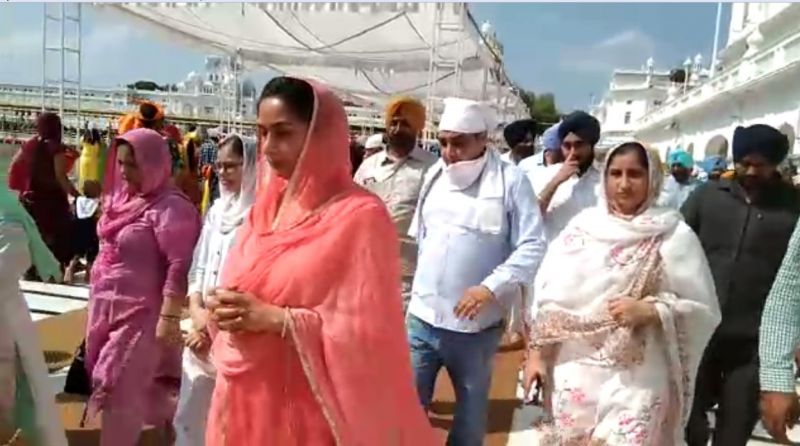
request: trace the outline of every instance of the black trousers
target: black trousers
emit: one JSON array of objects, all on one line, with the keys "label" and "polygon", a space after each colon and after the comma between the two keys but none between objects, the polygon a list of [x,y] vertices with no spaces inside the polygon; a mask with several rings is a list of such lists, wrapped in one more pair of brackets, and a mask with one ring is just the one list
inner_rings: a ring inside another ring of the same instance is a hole
[{"label": "black trousers", "polygon": [[758,340],[725,340],[712,339],[705,352],[699,368],[695,391],[695,398],[686,431],[686,439],[688,446],[706,446],[711,435],[707,413],[714,405],[718,405],[712,442],[712,446],[746,446],[759,419],[758,399],[759,395],[758,358]]}]

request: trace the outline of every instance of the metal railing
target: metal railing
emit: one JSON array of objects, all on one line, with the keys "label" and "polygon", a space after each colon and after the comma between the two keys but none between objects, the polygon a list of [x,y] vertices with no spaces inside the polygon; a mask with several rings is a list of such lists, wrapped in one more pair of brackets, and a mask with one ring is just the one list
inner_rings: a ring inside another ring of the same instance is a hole
[{"label": "metal railing", "polygon": [[750,58],[746,58],[693,89],[671,100],[639,119],[636,126],[638,132],[653,125],[658,124],[686,110],[697,106],[722,93],[733,90],[800,62],[800,33],[796,33]]}]

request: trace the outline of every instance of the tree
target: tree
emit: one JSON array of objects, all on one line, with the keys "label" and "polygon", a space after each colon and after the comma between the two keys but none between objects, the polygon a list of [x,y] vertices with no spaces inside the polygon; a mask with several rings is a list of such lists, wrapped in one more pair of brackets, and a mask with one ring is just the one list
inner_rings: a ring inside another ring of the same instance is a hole
[{"label": "tree", "polygon": [[164,91],[165,87],[160,86],[156,83],[152,81],[145,80],[141,80],[129,85],[128,83],[127,88],[132,89],[144,91]]},{"label": "tree", "polygon": [[536,120],[539,125],[541,131],[560,120],[560,114],[555,104],[555,99],[553,93],[545,93],[537,96],[534,92],[521,89],[520,94],[521,99],[525,102],[531,117]]}]

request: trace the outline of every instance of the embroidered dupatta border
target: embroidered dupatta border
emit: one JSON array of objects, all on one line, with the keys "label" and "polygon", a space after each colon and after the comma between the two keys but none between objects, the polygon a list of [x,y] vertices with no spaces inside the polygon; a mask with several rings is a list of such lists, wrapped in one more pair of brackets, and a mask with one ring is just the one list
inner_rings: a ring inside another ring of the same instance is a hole
[{"label": "embroidered dupatta border", "polygon": [[312,367],[308,358],[308,353],[304,348],[298,338],[294,318],[290,311],[285,313],[288,318],[288,325],[292,340],[299,357],[301,364],[315,399],[319,405],[324,417],[328,424],[336,445],[340,446],[344,445],[340,432],[333,417],[331,408],[328,405],[321,393],[319,384],[313,374]]}]

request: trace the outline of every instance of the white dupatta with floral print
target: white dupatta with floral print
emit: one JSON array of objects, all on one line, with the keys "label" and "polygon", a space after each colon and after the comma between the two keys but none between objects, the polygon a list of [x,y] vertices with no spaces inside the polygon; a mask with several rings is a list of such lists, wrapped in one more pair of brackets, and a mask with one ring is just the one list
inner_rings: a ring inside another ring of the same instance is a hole
[{"label": "white dupatta with floral print", "polygon": [[[699,240],[675,210],[650,207],[631,219],[617,217],[603,204],[580,213],[550,245],[535,282],[534,323],[531,335],[534,343],[541,347],[554,347],[557,352],[550,382],[554,425],[545,428],[541,444],[612,445],[683,445],[683,431],[691,406],[695,377],[701,356],[720,319],[720,313],[712,276]],[[607,301],[618,296],[628,296],[654,303],[660,319],[659,324],[634,330],[618,327],[606,312]],[[657,196],[659,179],[658,162],[650,158],[651,189]],[[651,193],[646,207],[654,200]]]}]

